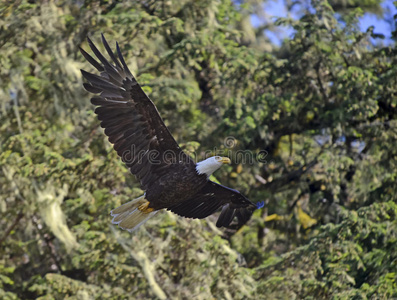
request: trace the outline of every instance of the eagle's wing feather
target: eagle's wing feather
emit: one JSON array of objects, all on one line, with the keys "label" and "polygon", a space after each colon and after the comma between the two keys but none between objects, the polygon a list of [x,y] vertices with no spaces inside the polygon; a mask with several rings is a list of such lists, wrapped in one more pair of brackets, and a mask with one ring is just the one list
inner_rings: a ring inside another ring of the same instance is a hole
[{"label": "eagle's wing feather", "polygon": [[212,214],[222,206],[222,211],[219,217],[216,225],[219,227],[228,227],[236,216],[240,227],[244,225],[250,218],[253,212],[258,207],[236,190],[220,185],[209,180],[208,183],[195,195],[191,198],[181,203],[167,209],[181,216],[189,218],[197,218],[202,219]]},{"label": "eagle's wing feather", "polygon": [[[182,161],[194,168],[195,164],[191,158],[182,151],[162,120],[154,104],[144,92],[131,73],[124,60],[119,47],[117,43],[117,57],[111,50],[102,34],[102,41],[107,52],[112,61],[111,63],[104,57],[88,37],[88,44],[99,61],[80,48],[82,55],[100,72],[100,76],[82,70],[82,74],[88,83],[83,84],[86,90],[93,93],[99,94],[91,99],[92,104],[97,106],[95,112],[101,122],[101,127],[105,128],[105,133],[116,151],[133,174],[137,176],[141,183],[142,187],[146,190],[168,171],[175,159]],[[166,151],[167,156],[163,155]]]}]

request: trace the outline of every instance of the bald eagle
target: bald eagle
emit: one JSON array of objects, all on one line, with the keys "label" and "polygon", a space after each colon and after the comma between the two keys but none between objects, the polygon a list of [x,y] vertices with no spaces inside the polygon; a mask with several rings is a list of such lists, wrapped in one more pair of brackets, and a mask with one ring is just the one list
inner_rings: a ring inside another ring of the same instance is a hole
[{"label": "bald eagle", "polygon": [[220,185],[209,180],[210,175],[223,165],[230,163],[230,159],[226,157],[214,156],[206,159],[196,164],[192,158],[183,152],[165,125],[154,104],[144,92],[128,68],[122,55],[118,43],[116,43],[117,57],[112,51],[102,34],[102,41],[105,49],[111,59],[112,63],[105,58],[89,38],[87,38],[89,46],[98,59],[94,58],[80,47],[80,51],[87,61],[99,71],[101,75],[97,75],[81,70],[83,76],[88,82],[83,84],[86,90],[97,95],[91,98],[91,103],[96,106],[95,112],[108,139],[131,173],[139,179],[144,195],[120,206],[111,211],[112,223],[131,232],[137,228],[160,210],[165,209],[184,217],[203,219],[223,207],[216,224],[219,227],[230,227],[233,220],[236,216],[240,227],[247,222],[255,209],[259,207],[253,203],[236,190]]}]

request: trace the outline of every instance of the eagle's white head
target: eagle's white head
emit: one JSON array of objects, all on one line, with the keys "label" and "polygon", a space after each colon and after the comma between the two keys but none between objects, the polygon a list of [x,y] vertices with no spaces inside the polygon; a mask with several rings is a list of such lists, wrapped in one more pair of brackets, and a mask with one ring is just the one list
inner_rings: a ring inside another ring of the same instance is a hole
[{"label": "eagle's white head", "polygon": [[229,164],[232,162],[231,161],[228,157],[214,156],[206,159],[197,163],[196,169],[198,174],[206,174],[208,178],[209,177],[224,164]]}]

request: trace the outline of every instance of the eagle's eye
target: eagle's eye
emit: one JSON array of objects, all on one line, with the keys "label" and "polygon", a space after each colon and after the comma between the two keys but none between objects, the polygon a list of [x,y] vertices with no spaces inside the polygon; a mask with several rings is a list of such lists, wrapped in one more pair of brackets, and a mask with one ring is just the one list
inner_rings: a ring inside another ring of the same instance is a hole
[{"label": "eagle's eye", "polygon": [[222,159],[222,157],[220,156],[215,156],[215,158],[217,161],[221,161]]}]

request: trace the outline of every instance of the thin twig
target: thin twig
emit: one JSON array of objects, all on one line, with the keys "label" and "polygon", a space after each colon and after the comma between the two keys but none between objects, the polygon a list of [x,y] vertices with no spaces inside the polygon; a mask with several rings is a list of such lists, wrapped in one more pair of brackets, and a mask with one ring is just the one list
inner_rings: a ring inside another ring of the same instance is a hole
[{"label": "thin twig", "polygon": [[55,248],[51,242],[51,241],[48,234],[43,234],[42,230],[40,228],[39,223],[36,216],[33,216],[32,220],[36,227],[41,239],[44,240],[47,247],[49,251],[49,254],[57,268],[58,272],[61,273],[63,272],[61,265],[58,258],[56,254]]},{"label": "thin twig", "polygon": [[2,244],[6,239],[11,232],[17,225],[22,218],[23,218],[24,214],[21,212],[19,212],[16,218],[9,228],[8,228],[3,236],[0,240],[0,247]]}]

